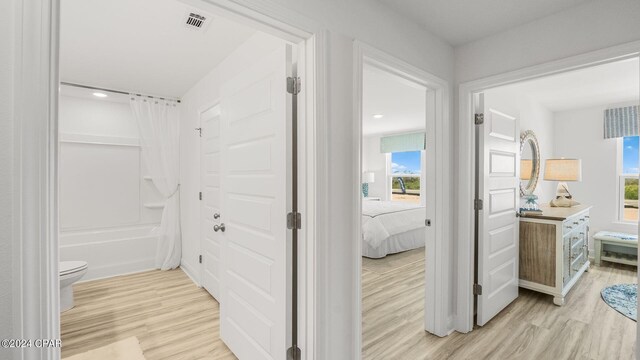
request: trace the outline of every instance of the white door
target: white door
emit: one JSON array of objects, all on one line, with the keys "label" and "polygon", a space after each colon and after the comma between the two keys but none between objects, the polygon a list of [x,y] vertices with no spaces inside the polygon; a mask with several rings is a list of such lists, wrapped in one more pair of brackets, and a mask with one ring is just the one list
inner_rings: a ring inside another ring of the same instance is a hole
[{"label": "white door", "polygon": [[240,360],[282,359],[286,357],[290,319],[289,279],[288,257],[290,232],[287,228],[286,215],[290,205],[290,152],[288,148],[291,119],[291,96],[287,94],[286,78],[291,72],[291,47],[284,45],[265,58],[257,58],[254,64],[223,85],[221,89],[221,112],[222,204],[221,221],[224,225],[221,270],[221,338]]},{"label": "white door", "polygon": [[201,224],[202,286],[215,298],[219,301],[220,274],[219,270],[220,264],[220,232],[214,232],[214,226],[220,223],[220,120],[220,107],[216,105],[201,113],[200,119],[201,179],[202,198],[201,205]]},{"label": "white door", "polygon": [[481,287],[483,293],[477,297],[477,324],[482,326],[518,297],[519,222],[517,216],[519,205],[519,121],[514,114],[508,114],[485,104],[481,95],[476,105],[476,109],[484,114],[484,124],[477,125],[478,137],[478,194],[484,205],[478,214],[478,283]]}]

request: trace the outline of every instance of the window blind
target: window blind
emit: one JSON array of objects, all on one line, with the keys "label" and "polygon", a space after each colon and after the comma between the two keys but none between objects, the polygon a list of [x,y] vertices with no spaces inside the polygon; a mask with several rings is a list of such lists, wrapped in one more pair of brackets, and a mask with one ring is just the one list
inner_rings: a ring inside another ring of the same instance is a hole
[{"label": "window blind", "polygon": [[382,137],[380,141],[380,149],[381,153],[405,152],[408,151],[417,151],[426,149],[426,132],[420,132],[418,133],[412,133],[388,136]]},{"label": "window blind", "polygon": [[606,109],[604,113],[604,139],[617,138],[629,136],[638,136],[639,134],[638,106],[628,106],[618,108]]}]

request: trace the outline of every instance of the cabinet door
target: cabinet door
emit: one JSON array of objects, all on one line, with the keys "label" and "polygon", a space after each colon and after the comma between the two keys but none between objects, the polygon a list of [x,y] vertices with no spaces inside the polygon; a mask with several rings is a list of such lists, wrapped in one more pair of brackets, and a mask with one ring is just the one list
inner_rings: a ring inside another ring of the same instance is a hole
[{"label": "cabinet door", "polygon": [[589,227],[587,222],[583,226],[582,232],[584,233],[584,242],[583,255],[584,253],[585,262],[588,261],[589,257],[589,252],[588,248],[589,244]]},{"label": "cabinet door", "polygon": [[579,270],[586,261],[584,254],[584,240],[585,240],[583,228],[581,227],[572,232],[570,238],[571,247],[570,250],[570,260],[571,264],[570,269],[570,277],[572,278]]},{"label": "cabinet door", "polygon": [[563,287],[567,284],[571,278],[570,267],[571,269],[571,243],[570,239],[572,235],[568,234],[563,237],[563,251],[562,255],[563,261],[563,265],[562,269],[563,275]]}]

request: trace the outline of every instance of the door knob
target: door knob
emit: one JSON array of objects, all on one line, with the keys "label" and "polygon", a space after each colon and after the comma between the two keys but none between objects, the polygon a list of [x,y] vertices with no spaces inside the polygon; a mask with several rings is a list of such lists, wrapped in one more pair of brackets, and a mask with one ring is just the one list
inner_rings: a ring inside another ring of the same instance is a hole
[{"label": "door knob", "polygon": [[216,219],[220,218],[220,214],[218,213],[214,213],[213,218]]},{"label": "door knob", "polygon": [[224,223],[219,224],[221,225],[214,225],[213,230],[216,232],[220,231],[224,232],[225,231],[225,227]]}]

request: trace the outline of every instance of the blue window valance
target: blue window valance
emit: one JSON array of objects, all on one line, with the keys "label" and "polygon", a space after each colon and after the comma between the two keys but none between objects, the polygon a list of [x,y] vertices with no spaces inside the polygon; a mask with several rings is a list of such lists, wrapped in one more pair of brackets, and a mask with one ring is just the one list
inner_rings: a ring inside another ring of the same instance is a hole
[{"label": "blue window valance", "polygon": [[617,108],[606,109],[604,113],[604,139],[613,138],[617,138],[629,136],[639,136],[639,131],[638,106],[629,106]]},{"label": "blue window valance", "polygon": [[381,153],[405,152],[408,151],[417,151],[426,149],[426,132],[419,132],[417,133],[411,133],[387,136],[382,137],[380,141],[380,149]]}]

